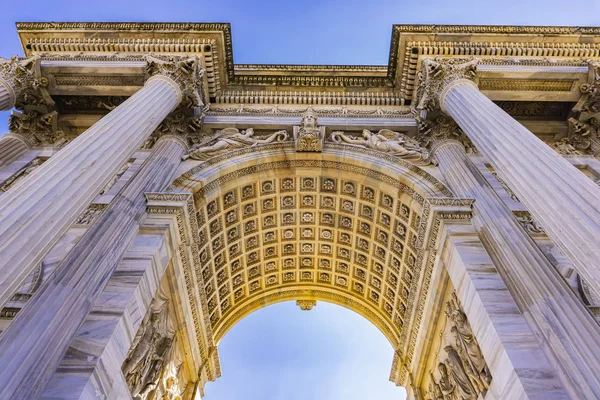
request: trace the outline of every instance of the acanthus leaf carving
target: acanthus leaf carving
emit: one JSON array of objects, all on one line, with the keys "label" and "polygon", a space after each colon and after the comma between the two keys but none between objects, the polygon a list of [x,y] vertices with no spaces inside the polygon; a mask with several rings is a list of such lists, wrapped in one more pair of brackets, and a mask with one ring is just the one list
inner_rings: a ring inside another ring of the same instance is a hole
[{"label": "acanthus leaf carving", "polygon": [[145,56],[146,62],[146,72],[149,77],[159,75],[169,78],[179,85],[182,93],[182,97],[181,104],[191,109],[197,108],[202,109],[208,102],[203,99],[203,85],[205,69],[201,67],[201,63],[199,57],[158,56],[151,54]]},{"label": "acanthus leaf carving", "polygon": [[183,159],[191,158],[197,160],[204,161],[208,159],[225,153],[232,150],[251,147],[263,144],[267,144],[275,142],[284,142],[288,137],[288,133],[284,130],[278,131],[263,139],[253,137],[254,133],[253,129],[249,128],[241,132],[236,128],[225,128],[218,131],[212,136],[207,138],[199,144],[194,145],[188,154],[183,156]]},{"label": "acanthus leaf carving", "polygon": [[439,108],[441,103],[440,97],[447,86],[459,80],[475,81],[477,73],[477,66],[480,60],[474,57],[462,58],[443,58],[438,56],[434,58],[427,58],[423,60],[421,68],[418,74],[419,82],[415,98],[417,102],[416,108],[420,110],[433,111]]},{"label": "acanthus leaf carving", "polygon": [[69,140],[65,138],[64,133],[58,129],[57,123],[58,119],[58,115],[56,111],[44,114],[34,110],[24,113],[13,111],[10,116],[8,123],[10,132],[21,136],[33,147],[44,145],[63,145]]},{"label": "acanthus leaf carving", "polygon": [[9,108],[15,107],[20,110],[27,109],[30,107],[41,107],[46,111],[48,110],[44,107],[55,105],[46,89],[49,80],[41,75],[40,66],[40,56],[34,56],[24,59],[14,56],[9,59],[0,58],[0,84],[5,84],[8,88],[11,94],[11,98],[9,102]]}]

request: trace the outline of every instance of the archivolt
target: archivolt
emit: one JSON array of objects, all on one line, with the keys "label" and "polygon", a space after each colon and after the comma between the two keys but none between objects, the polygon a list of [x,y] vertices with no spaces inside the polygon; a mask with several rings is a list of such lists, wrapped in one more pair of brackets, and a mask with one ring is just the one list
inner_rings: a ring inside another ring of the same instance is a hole
[{"label": "archivolt", "polygon": [[326,149],[324,153],[296,153],[281,145],[269,146],[213,159],[197,166],[176,180],[172,189],[186,189],[194,194],[198,223],[201,296],[205,296],[215,343],[239,320],[256,309],[285,300],[322,300],[345,306],[362,315],[379,328],[397,351],[410,333],[408,328],[418,307],[415,300],[422,296],[421,271],[428,261],[419,247],[421,226],[430,213],[424,212],[426,197],[448,195],[447,189],[430,175],[412,165],[383,158],[377,153],[348,151],[344,146]]}]

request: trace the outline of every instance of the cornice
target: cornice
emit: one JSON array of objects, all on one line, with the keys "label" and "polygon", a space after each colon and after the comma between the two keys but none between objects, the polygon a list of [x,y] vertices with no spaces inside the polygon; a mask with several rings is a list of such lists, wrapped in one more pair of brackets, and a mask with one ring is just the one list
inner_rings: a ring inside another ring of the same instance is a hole
[{"label": "cornice", "polygon": [[423,57],[440,57],[475,56],[481,59],[482,70],[486,65],[551,66],[584,66],[587,59],[600,59],[600,27],[436,25],[392,25],[388,66],[350,65],[290,65],[234,64],[230,23],[224,23],[62,22],[18,22],[17,26],[26,54],[48,52],[75,55],[87,60],[92,54],[109,58],[126,54],[133,60],[141,53],[173,54],[180,53],[203,55],[207,70],[208,88],[211,97],[220,91],[288,89],[293,90],[328,90],[333,87],[346,91],[359,91],[367,88],[393,94],[404,105],[409,105],[417,82],[416,72]]}]

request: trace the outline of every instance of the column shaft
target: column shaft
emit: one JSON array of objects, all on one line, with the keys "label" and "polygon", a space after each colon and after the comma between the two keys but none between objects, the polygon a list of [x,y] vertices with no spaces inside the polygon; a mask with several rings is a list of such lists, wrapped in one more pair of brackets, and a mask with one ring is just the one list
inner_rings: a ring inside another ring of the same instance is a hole
[{"label": "column shaft", "polygon": [[27,151],[30,149],[30,148],[25,139],[18,138],[17,135],[11,134],[7,134],[0,137],[0,169],[6,167]]},{"label": "column shaft", "polygon": [[38,398],[68,348],[72,338],[90,311],[93,304],[104,288],[138,230],[138,224],[145,213],[146,203],[144,193],[160,191],[171,182],[185,150],[183,143],[177,139],[167,137],[162,139],[156,144],[152,153],[127,185],[116,197],[100,218],[84,235],[30,302],[17,316],[0,338],[0,365],[6,366],[0,371],[0,398]]},{"label": "column shaft", "polygon": [[178,104],[181,96],[178,85],[166,77],[153,77],[134,95],[66,146],[58,153],[0,197],[0,305],[4,303],[39,263],[56,242],[123,164]]},{"label": "column shaft", "polygon": [[435,153],[440,169],[451,188],[457,196],[475,199],[473,222],[485,247],[532,329],[554,367],[558,370],[570,396],[583,399],[600,398],[600,377],[597,373],[600,369],[600,327],[530,237],[521,228],[518,222],[464,152],[463,146],[453,141],[440,146]]},{"label": "column shaft", "polygon": [[10,86],[9,83],[0,77],[0,111],[5,111],[10,110],[14,106],[15,98],[15,94],[13,90]]},{"label": "column shaft", "polygon": [[494,167],[500,176],[515,193],[535,218],[544,228],[548,235],[572,261],[574,267],[596,292],[600,296],[600,188],[572,165],[485,96],[470,81],[458,81],[448,88],[443,97],[443,107],[453,118]]}]

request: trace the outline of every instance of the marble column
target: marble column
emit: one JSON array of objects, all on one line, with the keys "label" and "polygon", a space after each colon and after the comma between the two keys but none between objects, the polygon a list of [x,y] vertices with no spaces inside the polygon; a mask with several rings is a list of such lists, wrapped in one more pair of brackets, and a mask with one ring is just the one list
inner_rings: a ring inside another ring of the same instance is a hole
[{"label": "marble column", "polygon": [[426,59],[423,64],[423,91],[430,91],[429,96],[424,96],[425,100],[437,97],[440,108],[454,119],[474,144],[486,157],[501,177],[542,226],[548,235],[561,249],[571,261],[574,267],[599,296],[600,294],[600,187],[485,96],[479,90],[474,82],[477,60],[462,62],[458,60],[450,61],[439,59]]},{"label": "marble column", "polygon": [[138,225],[145,214],[146,204],[145,193],[161,191],[170,184],[187,146],[179,137],[167,136],[160,139],[149,156],[131,180],[115,198],[103,214],[81,239],[57,268],[55,274],[44,283],[36,295],[17,316],[0,338],[0,365],[4,366],[0,371],[0,398],[38,398],[62,358],[78,328],[83,322],[117,266],[138,230]]},{"label": "marble column", "polygon": [[39,263],[57,241],[130,156],[134,153],[172,110],[183,101],[191,105],[190,95],[198,91],[199,62],[197,58],[165,61],[152,58],[148,60],[148,73],[153,75],[139,91],[66,146],[58,153],[0,197],[0,305],[4,303]]},{"label": "marble column", "polygon": [[6,167],[26,152],[31,149],[31,147],[27,140],[21,136],[16,134],[7,134],[0,136],[0,169]]},{"label": "marble column", "polygon": [[439,169],[456,196],[475,199],[473,222],[486,249],[549,359],[558,372],[570,397],[581,399],[600,398],[600,349],[600,327],[578,299],[558,272],[519,224],[512,214],[465,153],[463,145],[456,141],[448,140],[434,147],[434,155],[439,163]]}]

